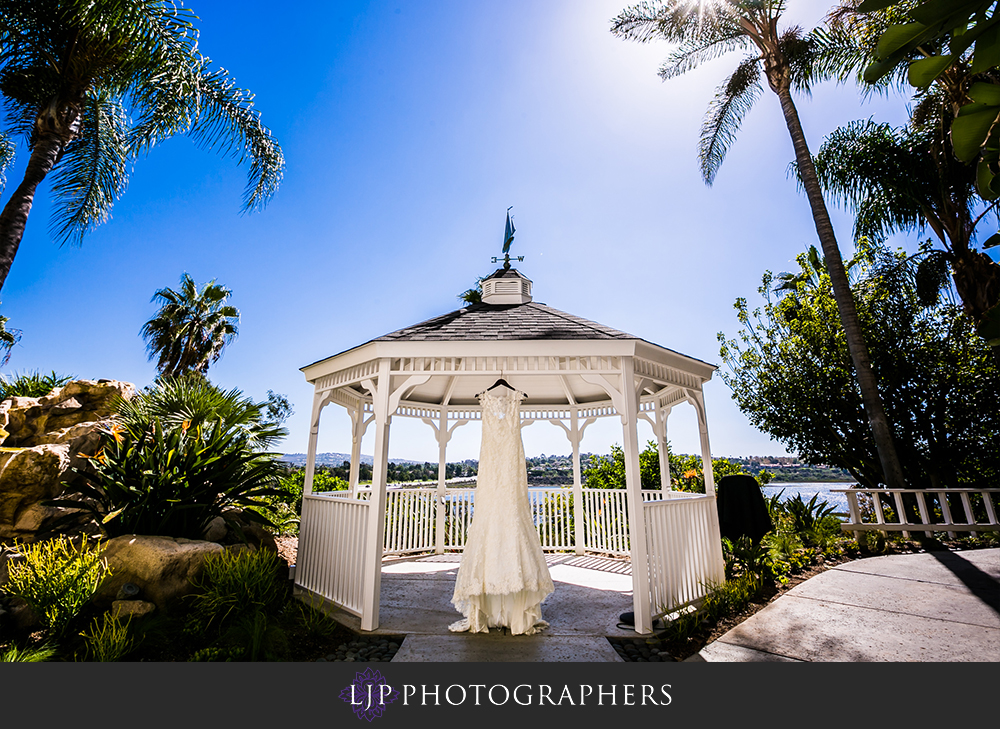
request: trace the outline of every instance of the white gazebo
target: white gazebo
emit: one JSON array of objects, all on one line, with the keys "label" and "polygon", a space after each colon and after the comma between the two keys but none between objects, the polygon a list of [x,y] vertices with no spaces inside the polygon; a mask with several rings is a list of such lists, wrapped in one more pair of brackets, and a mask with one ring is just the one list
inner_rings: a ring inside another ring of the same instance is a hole
[{"label": "white gazebo", "polygon": [[[385,554],[462,549],[475,489],[446,488],[446,446],[456,428],[480,417],[477,395],[501,377],[528,396],[522,406],[522,426],[544,419],[563,428],[573,449],[574,487],[533,503],[544,549],[627,553],[631,558],[636,631],[649,634],[655,618],[697,601],[725,578],[702,387],[716,367],[609,327],[562,312],[532,300],[532,282],[514,269],[502,268],[483,281],[483,301],[378,338],[301,369],[314,388],[295,585],[360,617],[363,631],[378,628],[382,558]],[[388,447],[392,417],[418,418],[433,428],[439,447],[439,479],[435,488],[387,490]],[[625,491],[581,488],[580,444],[585,428],[603,416],[621,418],[627,487]],[[346,408],[352,420],[350,491],[322,494],[311,493],[321,412],[331,402]],[[666,452],[667,420],[673,406],[687,402],[696,409],[707,494],[671,492]],[[648,420],[659,444],[661,489],[643,492],[640,481],[638,419]],[[374,460],[371,490],[357,488],[362,437],[372,423],[375,428]]]}]

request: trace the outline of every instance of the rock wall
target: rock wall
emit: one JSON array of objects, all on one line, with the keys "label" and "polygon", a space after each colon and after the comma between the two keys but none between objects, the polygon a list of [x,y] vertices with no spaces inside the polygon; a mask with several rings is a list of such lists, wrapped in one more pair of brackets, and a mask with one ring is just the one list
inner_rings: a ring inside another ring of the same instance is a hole
[{"label": "rock wall", "polygon": [[130,398],[136,393],[134,384],[112,380],[76,380],[40,398],[14,397],[0,402],[0,541],[7,542],[16,539],[31,541],[61,512],[57,508],[42,506],[41,502],[59,496],[77,477],[71,468],[83,468],[88,462],[80,454],[95,454],[100,440],[99,429],[110,421],[118,398]]}]

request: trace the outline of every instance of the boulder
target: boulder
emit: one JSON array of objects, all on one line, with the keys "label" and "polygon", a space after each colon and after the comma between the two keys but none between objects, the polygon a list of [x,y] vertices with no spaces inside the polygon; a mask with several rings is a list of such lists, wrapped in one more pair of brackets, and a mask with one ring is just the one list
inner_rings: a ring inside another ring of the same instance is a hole
[{"label": "boulder", "polygon": [[30,542],[48,530],[55,518],[66,511],[42,506],[40,502],[60,496],[81,477],[72,469],[87,470],[90,464],[84,456],[95,454],[100,447],[101,429],[109,424],[119,399],[130,399],[136,392],[133,384],[112,380],[76,380],[39,398],[13,397],[0,402],[0,540],[21,539]]},{"label": "boulder", "polygon": [[40,506],[39,502],[58,496],[64,490],[63,477],[70,465],[69,444],[50,444],[21,449],[7,457],[0,471],[0,539],[21,538],[32,536],[52,510]]},{"label": "boulder", "polygon": [[[230,545],[244,542],[257,549],[266,549],[278,553],[278,549],[276,541],[273,535],[257,523],[246,518],[242,509],[232,509],[225,512],[224,517],[216,517],[210,521],[203,532],[204,540]],[[237,526],[238,530],[231,527],[227,520]]]},{"label": "boulder", "polygon": [[112,603],[110,612],[113,618],[119,619],[124,618],[141,617],[154,611],[157,607],[154,603],[141,600],[117,600]]},{"label": "boulder", "polygon": [[111,575],[102,585],[96,597],[99,607],[110,606],[122,585],[129,581],[139,586],[142,599],[167,612],[180,607],[181,599],[195,591],[194,583],[200,580],[204,571],[204,560],[208,555],[221,553],[224,547],[213,542],[154,536],[124,535],[106,541],[103,554],[107,560]]}]

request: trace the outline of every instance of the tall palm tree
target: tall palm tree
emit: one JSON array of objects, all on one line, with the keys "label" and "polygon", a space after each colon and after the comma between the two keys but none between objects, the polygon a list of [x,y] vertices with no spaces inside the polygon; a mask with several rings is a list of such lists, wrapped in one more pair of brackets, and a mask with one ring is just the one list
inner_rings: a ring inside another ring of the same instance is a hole
[{"label": "tall palm tree", "polygon": [[778,24],[785,7],[785,0],[665,0],[661,2],[644,2],[626,9],[612,21],[612,33],[621,38],[643,42],[661,39],[677,45],[658,72],[666,80],[731,51],[749,51],[729,78],[720,86],[702,127],[699,153],[703,177],[710,185],[745,116],[762,91],[761,76],[778,97],[795,153],[797,166],[811,209],[865,408],[888,487],[905,488],[905,482],[859,320],[844,265],[791,92],[808,89],[811,78],[812,44],[797,27],[779,31]]},{"label": "tall palm tree", "polygon": [[176,134],[189,134],[204,148],[217,148],[224,154],[249,163],[248,183],[242,200],[245,211],[261,208],[279,186],[284,163],[281,149],[254,109],[252,93],[237,87],[226,71],[216,67],[198,51],[198,32],[192,24],[193,14],[166,0],[0,0],[0,89],[6,112],[6,126],[0,135],[0,172],[13,158],[12,140],[22,136],[30,152],[24,176],[0,215],[0,289],[18,250],[38,185],[54,171],[52,191],[56,203],[51,223],[54,236],[62,242],[79,243],[87,231],[108,219],[112,205],[125,190],[133,160],[162,141]]},{"label": "tall palm tree", "polygon": [[161,307],[155,316],[143,325],[141,335],[146,342],[150,360],[156,360],[160,375],[171,377],[193,371],[206,374],[209,366],[220,358],[225,347],[237,337],[240,312],[237,308],[225,303],[231,294],[230,290],[211,281],[200,290],[188,273],[183,273],[178,291],[166,288],[157,291],[151,300],[161,302]]}]

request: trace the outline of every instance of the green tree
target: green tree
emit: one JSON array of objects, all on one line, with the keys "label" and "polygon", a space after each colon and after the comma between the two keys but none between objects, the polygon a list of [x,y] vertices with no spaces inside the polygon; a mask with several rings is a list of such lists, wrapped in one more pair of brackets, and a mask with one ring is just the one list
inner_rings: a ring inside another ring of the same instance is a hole
[{"label": "green tree", "polygon": [[[883,29],[863,76],[871,84],[904,66],[911,86],[924,89],[939,81],[955,87],[954,78],[980,74],[1000,67],[1000,38],[996,0],[924,0],[920,2],[892,0],[865,0],[855,9],[861,13],[879,14],[892,9],[902,9],[905,18]],[[997,82],[980,80],[951,97],[955,112],[950,123],[950,134],[957,156],[964,161],[979,159],[978,175],[982,194],[990,199],[1000,196],[1000,131],[996,122],[1000,119],[1000,91]]]},{"label": "green tree", "polygon": [[7,113],[0,145],[0,169],[13,160],[13,138],[24,138],[30,153],[24,176],[0,215],[0,284],[2,288],[21,242],[38,184],[54,172],[52,233],[63,242],[80,242],[88,231],[108,219],[113,203],[124,193],[132,163],[142,154],[173,135],[188,134],[201,146],[249,163],[249,178],[242,203],[245,211],[261,208],[278,188],[284,164],[281,149],[254,109],[252,93],[237,87],[226,71],[216,67],[198,51],[198,32],[192,24],[194,14],[161,0],[4,0],[0,5],[0,89]]},{"label": "green tree", "polygon": [[475,286],[461,293],[457,298],[467,306],[482,303],[482,285],[483,277],[478,277]]},{"label": "green tree", "polygon": [[[593,456],[583,474],[583,485],[587,488],[625,489],[626,483],[624,452],[620,445],[612,444],[610,456]],[[701,456],[694,455],[676,455],[667,445],[670,473],[670,486],[672,490],[705,493],[705,487]],[[656,441],[649,441],[640,455],[640,473],[641,489],[661,489],[660,463]],[[716,482],[724,476],[745,473],[741,465],[725,458],[713,458],[712,471]],[[762,486],[770,480],[770,474],[763,470],[757,477]]]},{"label": "green tree", "polygon": [[[918,289],[917,271],[922,253],[910,258],[862,239],[850,268],[862,323],[872,350],[874,368],[893,424],[908,483],[916,488],[988,485],[1000,477],[1000,452],[995,443],[1000,427],[1000,414],[995,405],[1000,393],[1000,372],[985,342],[975,334],[969,317],[953,302],[947,289],[933,298]],[[808,463],[833,465],[849,471],[863,486],[878,486],[882,471],[876,449],[862,415],[861,402],[826,269],[815,255],[801,254],[799,276],[786,276],[778,287],[768,271],[759,290],[766,304],[751,312],[745,299],[737,299],[736,307],[742,328],[737,338],[727,340],[720,332],[721,355],[730,372],[721,375],[733,392],[733,398],[755,427],[777,439]]]},{"label": "green tree", "polygon": [[[1000,266],[975,247],[977,237],[985,250],[1000,241],[1000,235],[977,235],[988,213],[995,212],[1000,198],[983,186],[982,169],[958,157],[955,151],[953,123],[975,84],[1000,84],[1000,71],[994,68],[973,73],[970,63],[956,63],[916,94],[909,125],[898,129],[868,121],[856,122],[831,134],[816,158],[817,173],[824,189],[857,213],[855,236],[879,237],[899,231],[931,228],[945,250],[924,259],[924,266],[937,270],[950,267],[957,292],[981,335],[994,347],[994,356],[1000,362]],[[878,54],[879,38],[917,4],[911,1],[874,13],[859,13],[851,3],[836,8],[828,17],[828,30],[820,36],[823,73],[845,81],[853,75],[860,80]],[[906,64],[897,64],[880,82],[879,88],[905,87]],[[916,49],[911,55],[923,57]]]},{"label": "green tree", "polygon": [[719,88],[702,127],[699,156],[705,181],[711,183],[737,133],[740,124],[762,91],[762,75],[778,98],[795,153],[798,172],[811,207],[813,218],[832,282],[833,290],[869,422],[880,458],[884,483],[899,488],[906,485],[861,328],[845,268],[792,95],[792,90],[807,91],[815,72],[815,44],[796,27],[780,31],[778,25],[785,6],[784,0],[729,0],[703,5],[680,0],[658,2],[644,2],[625,10],[612,21],[612,33],[621,38],[643,42],[659,39],[678,45],[658,72],[664,80],[678,76],[706,61],[736,50],[749,51],[732,74]]},{"label": "green tree", "polygon": [[176,376],[190,372],[207,373],[208,367],[220,358],[225,347],[237,337],[240,313],[237,308],[225,303],[231,294],[230,290],[211,281],[200,290],[188,273],[183,273],[179,290],[165,288],[157,291],[151,300],[161,302],[161,307],[155,316],[145,323],[140,332],[147,345],[149,360],[157,360],[157,368],[161,376]]}]

